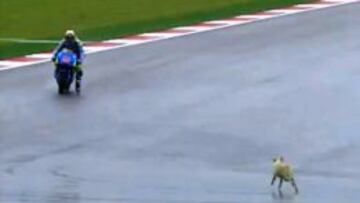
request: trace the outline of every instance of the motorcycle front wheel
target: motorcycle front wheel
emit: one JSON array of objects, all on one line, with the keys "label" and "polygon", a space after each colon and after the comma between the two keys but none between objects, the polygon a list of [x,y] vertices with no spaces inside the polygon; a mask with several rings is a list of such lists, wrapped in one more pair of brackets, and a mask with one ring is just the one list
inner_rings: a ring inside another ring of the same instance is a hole
[{"label": "motorcycle front wheel", "polygon": [[61,86],[63,85],[58,85],[58,93],[61,95],[65,93],[65,91],[63,87]]}]

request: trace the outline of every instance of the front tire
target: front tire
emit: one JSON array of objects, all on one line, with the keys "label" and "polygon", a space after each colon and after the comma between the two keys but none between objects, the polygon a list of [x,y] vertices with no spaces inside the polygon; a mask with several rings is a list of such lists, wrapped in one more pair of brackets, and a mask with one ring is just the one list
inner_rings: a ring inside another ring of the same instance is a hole
[{"label": "front tire", "polygon": [[64,88],[60,85],[58,85],[58,94],[63,95],[65,93]]},{"label": "front tire", "polygon": [[65,81],[59,81],[58,84],[58,93],[62,95],[68,93],[69,91],[69,87],[68,85],[63,82]]}]

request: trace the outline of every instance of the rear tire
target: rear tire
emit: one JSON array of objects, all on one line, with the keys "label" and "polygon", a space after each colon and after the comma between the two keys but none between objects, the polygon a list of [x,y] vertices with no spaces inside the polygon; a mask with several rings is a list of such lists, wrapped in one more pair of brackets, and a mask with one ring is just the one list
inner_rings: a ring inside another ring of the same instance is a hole
[{"label": "rear tire", "polygon": [[66,87],[61,83],[59,84],[58,85],[58,92],[61,96],[62,95],[66,93]]},{"label": "rear tire", "polygon": [[64,89],[60,84],[58,87],[58,94],[62,95],[63,93],[64,95]]}]

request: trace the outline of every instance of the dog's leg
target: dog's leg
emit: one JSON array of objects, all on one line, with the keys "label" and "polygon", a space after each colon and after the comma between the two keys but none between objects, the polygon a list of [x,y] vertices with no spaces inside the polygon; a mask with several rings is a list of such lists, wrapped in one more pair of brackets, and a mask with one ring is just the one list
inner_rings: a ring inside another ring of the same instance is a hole
[{"label": "dog's leg", "polygon": [[280,181],[278,187],[279,192],[280,191],[283,183],[283,178],[280,177]]},{"label": "dog's leg", "polygon": [[271,180],[271,185],[273,185],[276,179],[276,175],[273,175],[272,182]]},{"label": "dog's leg", "polygon": [[295,193],[298,194],[299,192],[299,191],[294,178],[292,178],[291,181],[291,183],[295,190]]}]

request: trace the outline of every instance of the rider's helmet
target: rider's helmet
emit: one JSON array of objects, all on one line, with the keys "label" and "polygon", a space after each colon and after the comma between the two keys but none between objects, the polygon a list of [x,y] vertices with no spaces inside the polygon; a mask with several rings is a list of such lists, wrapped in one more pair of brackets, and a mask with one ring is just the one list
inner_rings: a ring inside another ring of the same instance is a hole
[{"label": "rider's helmet", "polygon": [[68,40],[74,40],[76,36],[75,32],[72,30],[67,30],[65,33],[65,39]]}]

